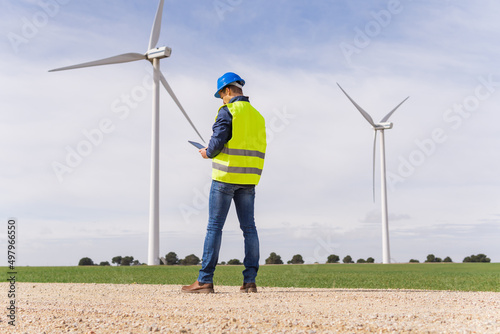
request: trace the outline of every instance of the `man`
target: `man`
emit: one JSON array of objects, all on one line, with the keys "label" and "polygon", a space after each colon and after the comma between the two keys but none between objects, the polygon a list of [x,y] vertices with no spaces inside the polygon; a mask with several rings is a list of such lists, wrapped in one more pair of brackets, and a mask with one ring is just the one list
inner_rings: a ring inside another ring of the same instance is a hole
[{"label": "man", "polygon": [[201,293],[213,293],[213,276],[218,260],[222,236],[222,230],[232,201],[234,201],[241,230],[243,230],[245,255],[244,261],[243,282],[239,292],[257,292],[255,281],[259,267],[259,241],[254,219],[254,210],[255,188],[260,179],[264,163],[266,143],[265,121],[259,112],[250,105],[248,97],[243,96],[242,88],[246,82],[235,73],[228,72],[218,79],[215,97],[223,99],[223,105],[219,110],[213,128],[213,134],[207,147],[198,150],[204,159],[212,159],[212,183],[209,199],[209,218],[202,259],[202,264],[197,281],[191,285],[182,287],[182,292]]}]

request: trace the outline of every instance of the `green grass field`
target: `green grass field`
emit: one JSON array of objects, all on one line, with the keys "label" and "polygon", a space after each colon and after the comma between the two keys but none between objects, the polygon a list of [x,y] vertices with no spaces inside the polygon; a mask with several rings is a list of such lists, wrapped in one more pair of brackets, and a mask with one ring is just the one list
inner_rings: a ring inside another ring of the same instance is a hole
[{"label": "green grass field", "polygon": [[[470,291],[491,291],[500,292],[500,263],[423,263],[419,264],[328,264],[306,265],[265,265],[261,266],[257,280],[258,286],[277,287],[386,289],[418,289],[441,290]],[[71,283],[156,284],[190,284],[196,280],[200,266],[142,266],[120,267],[92,266],[90,267],[18,267],[16,276],[17,282]],[[226,266],[219,265],[216,270],[214,281],[215,285],[224,285],[237,286],[242,283],[242,274],[243,266]],[[5,273],[8,269],[3,267]]]}]

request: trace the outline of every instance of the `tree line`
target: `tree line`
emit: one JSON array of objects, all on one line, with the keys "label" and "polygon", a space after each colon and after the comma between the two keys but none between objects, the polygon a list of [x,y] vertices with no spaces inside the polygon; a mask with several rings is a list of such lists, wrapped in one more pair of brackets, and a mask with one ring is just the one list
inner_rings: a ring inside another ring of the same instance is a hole
[{"label": "tree line", "polygon": [[[201,261],[196,255],[192,254],[188,255],[183,259],[178,259],[177,255],[173,252],[169,252],[164,258],[161,258],[161,264],[170,265],[197,265],[201,263]],[[146,265],[132,256],[116,256],[112,258],[111,263],[119,266],[123,266]],[[110,266],[111,264],[107,261],[100,262],[99,264],[95,263],[90,257],[85,257],[79,260],[78,266],[92,266],[96,265],[103,266]]]},{"label": "tree line", "polygon": [[[284,264],[280,256],[273,252],[270,255],[265,261],[266,264]],[[287,261],[287,264],[303,264],[304,262],[303,258],[299,253],[293,256],[291,260]],[[339,255],[332,254],[327,257],[326,263],[339,263],[340,259]],[[366,259],[361,259],[363,258],[358,259],[356,263],[374,263],[374,258],[370,257]],[[343,263],[354,263],[353,259],[349,254],[343,258]]]},{"label": "tree line", "polygon": [[[140,262],[139,260],[135,260],[133,256],[116,256],[112,258],[112,263],[118,265],[125,266],[138,265],[145,264]],[[80,259],[78,266],[91,266],[95,265],[104,266],[110,266],[111,264],[107,261],[103,261],[98,264],[94,262],[91,258],[87,257],[83,257],[85,258]]]},{"label": "tree line", "polygon": [[[202,260],[193,254],[191,254],[180,260],[175,252],[170,252],[161,259],[161,265],[199,265]],[[139,261],[135,260],[133,256],[116,256],[112,258],[112,263],[120,266],[145,265]],[[462,262],[464,263],[473,262],[479,262],[488,263],[492,260],[484,254],[478,254],[465,257]],[[107,261],[101,262],[98,264],[88,257],[83,257],[78,264],[80,266],[93,266],[93,265],[108,266],[112,265]],[[433,254],[429,254],[424,262],[427,263],[440,263],[438,262],[453,263],[452,259],[448,256],[443,259],[437,257]],[[280,255],[278,255],[273,251],[265,261],[265,264],[284,264],[284,263]],[[304,262],[302,255],[297,254],[287,261],[287,264],[303,264]],[[340,263],[340,256],[332,254],[326,258],[326,263]],[[242,265],[242,262],[238,259],[232,259],[227,262],[223,261],[219,264],[224,265]],[[362,258],[356,260],[356,263],[375,263],[375,259],[369,256],[366,260]],[[355,263],[350,255],[346,255],[342,260],[343,263]],[[410,259],[409,263],[418,263],[421,261],[414,259]]]}]

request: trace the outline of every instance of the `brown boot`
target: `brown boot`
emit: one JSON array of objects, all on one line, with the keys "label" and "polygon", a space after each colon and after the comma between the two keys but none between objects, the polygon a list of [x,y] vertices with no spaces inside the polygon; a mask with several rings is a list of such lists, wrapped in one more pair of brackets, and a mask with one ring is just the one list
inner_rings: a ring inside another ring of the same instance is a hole
[{"label": "brown boot", "polygon": [[213,293],[214,291],[213,287],[213,283],[201,283],[197,281],[196,282],[188,286],[183,286],[181,290],[181,292],[188,293]]},{"label": "brown boot", "polygon": [[257,287],[255,283],[243,283],[243,284],[240,288],[240,292],[243,293],[256,293],[257,291]]}]

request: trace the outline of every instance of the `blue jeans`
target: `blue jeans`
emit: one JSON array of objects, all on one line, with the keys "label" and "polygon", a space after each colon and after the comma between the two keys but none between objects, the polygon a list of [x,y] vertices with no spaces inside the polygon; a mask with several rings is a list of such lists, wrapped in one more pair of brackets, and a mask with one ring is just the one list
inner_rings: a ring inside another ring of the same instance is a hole
[{"label": "blue jeans", "polygon": [[259,266],[259,241],[254,219],[254,210],[255,186],[236,185],[220,182],[213,180],[210,192],[209,201],[209,220],[204,245],[202,261],[202,267],[200,270],[198,280],[201,283],[213,283],[213,276],[218,260],[222,236],[222,231],[232,200],[234,201],[239,222],[244,238],[244,243],[245,257],[243,263],[245,267],[243,274],[244,278],[243,283],[254,283]]}]

